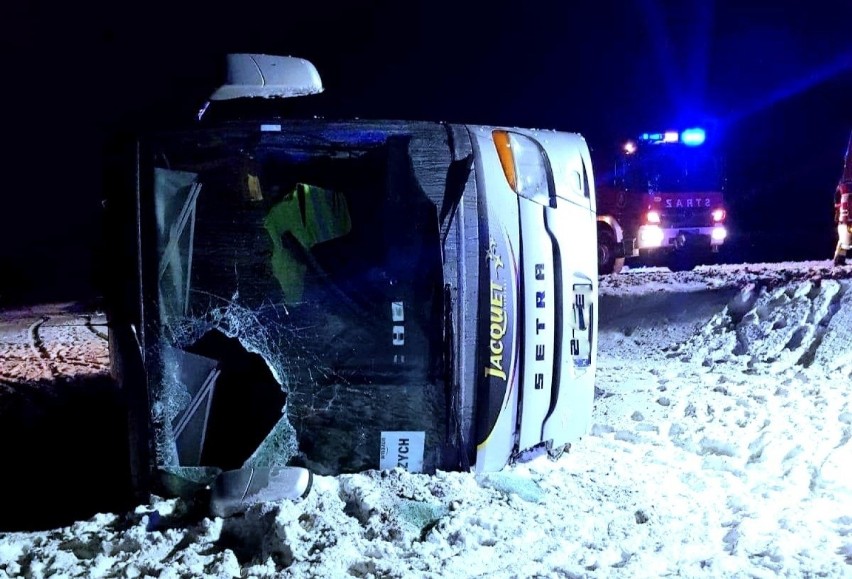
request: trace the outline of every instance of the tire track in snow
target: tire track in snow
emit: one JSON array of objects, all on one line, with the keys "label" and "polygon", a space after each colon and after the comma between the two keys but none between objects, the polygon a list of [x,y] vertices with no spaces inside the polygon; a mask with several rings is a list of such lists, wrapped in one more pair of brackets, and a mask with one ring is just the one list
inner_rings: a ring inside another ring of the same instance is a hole
[{"label": "tire track in snow", "polygon": [[96,336],[104,341],[108,341],[108,335],[98,330],[92,322],[92,315],[84,315],[85,324],[84,324],[87,329]]},{"label": "tire track in snow", "polygon": [[44,370],[46,375],[52,378],[57,378],[59,373],[52,362],[50,355],[45,345],[40,336],[40,329],[42,325],[50,319],[49,316],[42,316],[40,319],[35,321],[29,328],[30,347]]},{"label": "tire track in snow", "polygon": [[93,369],[105,367],[105,360],[101,360],[102,355],[108,355],[106,346],[106,342],[80,324],[72,325],[42,327],[41,337],[46,349],[50,354],[50,358],[57,370],[66,374],[67,367],[76,365],[88,367]]},{"label": "tire track in snow", "polygon": [[[88,315],[72,315],[43,313],[39,315],[29,315],[17,323],[5,323],[0,329],[0,378],[16,384],[56,381],[63,382],[68,378],[107,372],[109,364],[108,341],[99,336],[97,319]],[[92,328],[86,328],[88,319],[92,320]]]}]

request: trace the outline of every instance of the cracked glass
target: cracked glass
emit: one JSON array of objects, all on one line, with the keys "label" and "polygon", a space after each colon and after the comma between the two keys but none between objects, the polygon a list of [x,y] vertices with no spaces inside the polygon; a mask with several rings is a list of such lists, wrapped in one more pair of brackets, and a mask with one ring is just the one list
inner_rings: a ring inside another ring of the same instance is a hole
[{"label": "cracked glass", "polygon": [[[405,135],[321,126],[271,134],[224,129],[184,133],[156,140],[151,152],[156,232],[157,313],[148,383],[156,465],[174,471],[186,468],[301,465],[323,474],[378,468],[382,432],[425,433],[424,470],[438,466],[447,431],[447,398],[444,382],[444,317],[442,255],[436,208],[419,186]],[[436,166],[437,179],[443,178],[448,167]]]}]

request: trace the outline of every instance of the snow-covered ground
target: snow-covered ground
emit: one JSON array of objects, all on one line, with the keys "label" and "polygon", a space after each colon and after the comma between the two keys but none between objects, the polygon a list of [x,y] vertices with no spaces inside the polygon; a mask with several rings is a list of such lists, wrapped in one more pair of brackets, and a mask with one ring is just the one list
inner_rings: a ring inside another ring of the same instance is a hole
[{"label": "snow-covered ground", "polygon": [[[597,390],[592,431],[556,461],[543,457],[480,478],[469,473],[440,473],[430,476],[391,471],[317,478],[306,500],[258,505],[239,517],[215,518],[180,500],[157,499],[130,512],[104,513],[49,531],[0,533],[0,577],[78,576],[83,577],[348,577],[852,577],[852,267],[832,268],[829,262],[705,266],[690,272],[642,269],[602,278]],[[10,353],[31,349],[31,363],[51,369],[47,341],[14,345],[10,319],[0,319],[7,331],[0,336],[0,383],[12,384]],[[102,371],[103,357],[88,358],[91,371]],[[103,350],[105,344],[91,331],[85,338]]]}]

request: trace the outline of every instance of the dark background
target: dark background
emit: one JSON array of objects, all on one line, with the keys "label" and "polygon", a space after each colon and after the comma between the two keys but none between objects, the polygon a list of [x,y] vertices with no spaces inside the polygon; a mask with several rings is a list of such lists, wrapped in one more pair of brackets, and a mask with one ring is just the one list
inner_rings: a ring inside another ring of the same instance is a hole
[{"label": "dark background", "polygon": [[106,4],[13,0],[0,6],[3,136],[2,187],[0,191],[0,304],[97,297],[113,251],[101,238],[104,158],[112,135],[117,132],[190,117],[223,78],[226,52],[256,52],[300,56],[312,60],[323,78],[331,111],[342,116],[425,119],[547,128],[582,132],[595,156],[607,153],[622,140],[635,134],[710,121],[725,141],[730,173],[727,193],[735,260],[830,259],[833,249],[832,198],[852,124],[852,2],[825,1],[599,0],[587,2],[348,1],[199,3],[156,0]]}]

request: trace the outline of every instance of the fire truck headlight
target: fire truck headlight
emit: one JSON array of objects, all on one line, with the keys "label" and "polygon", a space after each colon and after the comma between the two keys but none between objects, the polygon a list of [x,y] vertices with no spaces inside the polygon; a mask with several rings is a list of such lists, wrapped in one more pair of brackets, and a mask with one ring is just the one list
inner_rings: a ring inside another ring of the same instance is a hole
[{"label": "fire truck headlight", "polygon": [[724,220],[726,216],[726,212],[724,209],[718,208],[719,209],[715,209],[712,213],[712,218],[714,222],[720,222]]},{"label": "fire truck headlight", "polygon": [[843,247],[846,248],[852,245],[852,225],[841,224],[837,226],[839,241]]},{"label": "fire truck headlight", "polygon": [[640,243],[640,247],[658,247],[662,244],[664,237],[664,231],[658,226],[652,225],[641,226],[639,233]]},{"label": "fire truck headlight", "polygon": [[503,130],[494,130],[492,136],[499,159],[508,183],[518,195],[546,206],[550,206],[550,195],[544,153],[540,145],[530,138],[521,134]]},{"label": "fire truck headlight", "polygon": [[661,218],[659,212],[652,210],[647,212],[646,219],[647,223],[652,224],[660,224]]},{"label": "fire truck headlight", "polygon": [[724,241],[727,236],[727,229],[721,226],[717,226],[712,229],[711,236],[711,240],[718,242]]}]

